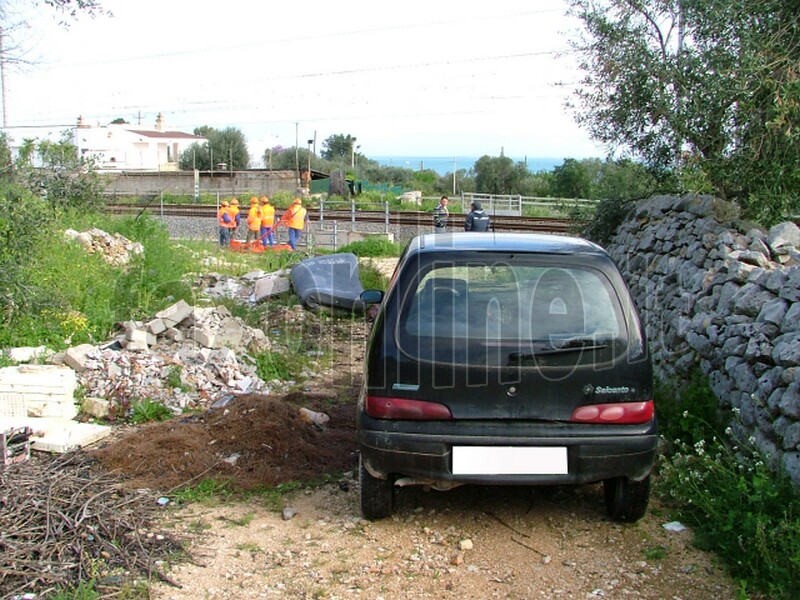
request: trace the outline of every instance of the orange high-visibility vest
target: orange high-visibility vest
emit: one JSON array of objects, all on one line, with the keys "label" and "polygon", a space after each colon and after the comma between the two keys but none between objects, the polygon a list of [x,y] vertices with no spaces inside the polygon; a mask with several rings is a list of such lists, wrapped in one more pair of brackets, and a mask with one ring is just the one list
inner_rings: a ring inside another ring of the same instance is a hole
[{"label": "orange high-visibility vest", "polygon": [[229,206],[227,209],[232,221],[231,223],[227,225],[230,228],[236,228],[237,224],[237,216],[239,212],[239,208],[235,206]]},{"label": "orange high-visibility vest", "polygon": [[262,215],[261,224],[264,227],[271,227],[274,225],[275,207],[270,204],[262,204],[261,207],[261,217]]},{"label": "orange high-visibility vest", "polygon": [[218,222],[219,226],[228,228],[231,227],[231,223],[224,220],[224,215],[228,215],[229,219],[233,222],[234,227],[235,225],[235,219],[231,216],[229,211],[229,207],[224,206],[219,209],[218,214]]},{"label": "orange high-visibility vest", "polygon": [[303,229],[305,223],[306,209],[300,205],[295,205],[290,209],[290,213],[287,219],[288,227],[295,229]]},{"label": "orange high-visibility vest", "polygon": [[262,211],[258,205],[254,205],[249,208],[247,220],[249,230],[253,231],[257,231],[260,229],[262,221]]}]

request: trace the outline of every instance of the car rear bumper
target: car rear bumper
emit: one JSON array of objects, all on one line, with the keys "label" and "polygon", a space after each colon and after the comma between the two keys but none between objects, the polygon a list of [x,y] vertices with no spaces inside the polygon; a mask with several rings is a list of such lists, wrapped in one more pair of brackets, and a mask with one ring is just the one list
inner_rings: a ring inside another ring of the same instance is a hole
[{"label": "car rear bumper", "polygon": [[[433,482],[512,485],[542,485],[590,483],[621,476],[637,481],[645,478],[651,471],[657,452],[658,437],[655,431],[633,435],[572,436],[526,437],[498,435],[487,436],[481,435],[465,436],[393,432],[361,429],[358,434],[360,450],[365,467],[375,477],[383,479],[390,475],[410,477],[421,482]],[[453,474],[453,446],[566,448],[567,472],[543,474]]]}]

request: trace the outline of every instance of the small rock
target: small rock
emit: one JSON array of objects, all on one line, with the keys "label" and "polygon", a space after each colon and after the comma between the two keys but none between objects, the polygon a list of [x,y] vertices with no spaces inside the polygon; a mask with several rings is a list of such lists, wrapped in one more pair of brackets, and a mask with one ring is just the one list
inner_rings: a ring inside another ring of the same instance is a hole
[{"label": "small rock", "polygon": [[465,551],[472,550],[474,546],[472,540],[470,539],[464,539],[459,542],[459,546],[460,550]]},{"label": "small rock", "polygon": [[285,521],[291,520],[297,513],[298,512],[294,509],[290,507],[285,507],[282,511],[282,519]]}]

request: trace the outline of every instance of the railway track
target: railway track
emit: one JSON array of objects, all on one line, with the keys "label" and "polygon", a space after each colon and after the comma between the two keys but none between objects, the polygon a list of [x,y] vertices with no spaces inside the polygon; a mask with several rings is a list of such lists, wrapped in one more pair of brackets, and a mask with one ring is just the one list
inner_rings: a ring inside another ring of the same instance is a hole
[{"label": "railway track", "polygon": [[[318,208],[308,208],[308,219],[313,222],[336,222],[341,224],[346,222],[384,224],[390,227],[408,227],[427,228],[432,226],[432,216],[430,212],[408,211],[397,211],[393,212],[362,210],[324,210],[321,216]],[[575,222],[567,219],[494,215],[492,221],[494,231],[525,232],[569,233],[573,229]],[[138,214],[144,212],[155,215],[192,218],[216,218],[216,207],[212,205],[185,204],[140,206],[127,204],[110,204],[105,207],[111,214]],[[463,217],[461,214],[451,214],[451,222],[458,226],[454,229],[460,229]]]}]

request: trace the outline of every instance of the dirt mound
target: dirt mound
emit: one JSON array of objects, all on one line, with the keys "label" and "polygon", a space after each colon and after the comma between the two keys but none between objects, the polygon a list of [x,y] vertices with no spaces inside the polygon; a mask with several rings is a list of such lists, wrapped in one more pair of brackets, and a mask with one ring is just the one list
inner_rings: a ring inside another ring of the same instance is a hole
[{"label": "dirt mound", "polygon": [[[148,424],[118,438],[91,453],[108,469],[128,476],[131,486],[168,492],[184,485],[193,485],[207,478],[227,482],[233,489],[246,490],[293,481],[309,480],[330,473],[352,469],[356,463],[355,400],[357,393],[354,389],[347,397],[353,399],[345,402],[324,394],[291,393],[281,397],[254,395],[237,396],[223,407],[166,422]],[[301,416],[300,407],[326,413],[331,420],[322,427],[316,426]]]}]

